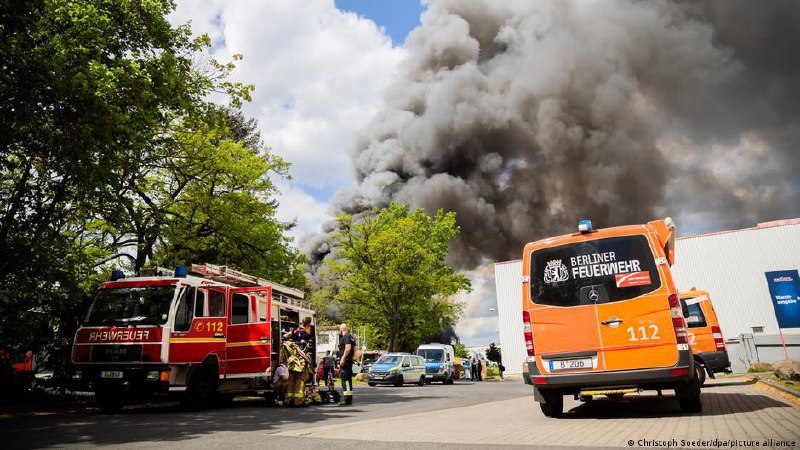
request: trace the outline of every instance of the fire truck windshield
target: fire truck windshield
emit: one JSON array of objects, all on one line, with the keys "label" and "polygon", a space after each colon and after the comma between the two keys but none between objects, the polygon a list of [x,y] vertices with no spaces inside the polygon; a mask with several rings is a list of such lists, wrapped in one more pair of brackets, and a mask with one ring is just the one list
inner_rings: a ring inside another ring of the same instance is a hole
[{"label": "fire truck windshield", "polygon": [[172,286],[147,286],[143,287],[121,288],[106,288],[99,291],[85,320],[83,325],[122,325],[155,324],[160,325],[166,323],[176,287]]}]

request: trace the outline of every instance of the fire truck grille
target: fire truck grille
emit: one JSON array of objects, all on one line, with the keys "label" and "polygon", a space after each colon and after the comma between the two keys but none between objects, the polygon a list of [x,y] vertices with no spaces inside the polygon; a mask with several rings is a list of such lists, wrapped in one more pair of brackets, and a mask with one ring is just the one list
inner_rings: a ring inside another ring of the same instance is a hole
[{"label": "fire truck grille", "polygon": [[138,362],[142,360],[142,345],[95,345],[92,347],[91,360],[93,362]]}]

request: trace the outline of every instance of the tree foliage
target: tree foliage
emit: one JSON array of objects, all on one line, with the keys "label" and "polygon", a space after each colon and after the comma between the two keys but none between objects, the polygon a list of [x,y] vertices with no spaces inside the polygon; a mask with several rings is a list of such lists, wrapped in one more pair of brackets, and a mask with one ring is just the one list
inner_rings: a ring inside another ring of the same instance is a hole
[{"label": "tree foliage", "polygon": [[471,355],[464,344],[460,342],[457,342],[453,344],[455,356],[461,358],[470,358]]},{"label": "tree foliage", "polygon": [[493,341],[485,351],[486,358],[491,361],[498,362],[496,363],[501,363],[502,359],[501,358],[501,351],[499,347],[498,347]]},{"label": "tree foliage", "polygon": [[[207,36],[193,38],[188,26],[173,27],[166,17],[175,7],[171,0],[35,0],[0,3],[0,237],[0,347],[37,351],[51,347],[67,348],[79,318],[85,314],[91,291],[115,263],[134,270],[148,264],[205,261],[227,263],[288,284],[302,286],[301,258],[282,234],[292,226],[275,220],[276,190],[269,177],[288,176],[288,164],[268,152],[255,129],[255,123],[237,112],[242,102],[250,100],[251,86],[229,81],[234,62],[221,63],[202,55],[210,41]],[[231,105],[223,109],[209,100],[212,93],[226,98]]]},{"label": "tree foliage", "polygon": [[448,245],[459,233],[454,214],[440,211],[432,218],[422,209],[412,211],[404,204],[393,203],[387,208],[366,214],[359,218],[344,214],[338,217],[339,229],[336,235],[341,259],[327,260],[323,269],[329,271],[337,283],[332,296],[344,305],[350,317],[359,322],[371,324],[381,330],[377,333],[391,351],[415,348],[421,337],[438,334],[445,327],[455,322],[460,312],[460,305],[451,299],[452,295],[471,288],[468,278],[455,272],[445,261],[448,251]]}]

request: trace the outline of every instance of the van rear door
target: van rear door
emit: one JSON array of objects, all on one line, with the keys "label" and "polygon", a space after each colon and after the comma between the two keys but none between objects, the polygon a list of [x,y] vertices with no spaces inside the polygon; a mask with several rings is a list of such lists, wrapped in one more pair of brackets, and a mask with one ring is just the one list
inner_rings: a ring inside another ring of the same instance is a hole
[{"label": "van rear door", "polygon": [[530,257],[531,288],[530,297],[534,304],[530,310],[534,345],[540,370],[545,373],[615,370],[668,366],[676,363],[678,355],[669,304],[662,285],[662,274],[654,259],[654,253],[646,236],[639,234],[603,237],[594,234],[581,236],[581,240],[535,250]]},{"label": "van rear door", "polygon": [[588,299],[588,292],[581,298],[581,292],[585,291],[579,280],[573,277],[570,270],[570,259],[578,250],[581,243],[570,243],[563,245],[533,250],[526,262],[530,268],[530,316],[536,362],[541,373],[562,373],[604,370],[598,352],[601,346],[595,302]]},{"label": "van rear door", "polygon": [[611,252],[619,263],[617,267],[623,269],[596,278],[594,282],[601,283],[606,290],[608,296],[596,305],[600,327],[603,359],[607,370],[630,370],[672,366],[678,362],[678,350],[667,291],[664,284],[666,265],[657,266],[654,255],[658,252],[645,235],[632,235],[604,239],[596,245],[598,252]]}]

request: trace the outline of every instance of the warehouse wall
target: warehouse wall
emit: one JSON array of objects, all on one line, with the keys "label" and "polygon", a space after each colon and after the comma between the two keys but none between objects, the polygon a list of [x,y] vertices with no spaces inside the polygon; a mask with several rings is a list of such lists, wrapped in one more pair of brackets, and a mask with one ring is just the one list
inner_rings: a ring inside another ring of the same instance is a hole
[{"label": "warehouse wall", "polygon": [[522,315],[522,286],[521,282],[522,270],[521,261],[512,261],[495,264],[495,272],[500,340],[503,362],[508,374],[521,373],[526,354],[523,336]]},{"label": "warehouse wall", "polygon": [[[723,335],[726,339],[735,338],[744,333],[753,333],[753,327],[764,327],[762,335],[778,335],[778,327],[765,275],[766,271],[800,269],[800,220],[792,224],[780,226],[768,226],[681,238],[676,241],[676,261],[672,268],[678,289],[684,291],[694,287],[708,291],[720,321]],[[800,334],[800,329],[782,329],[784,334]]]}]

